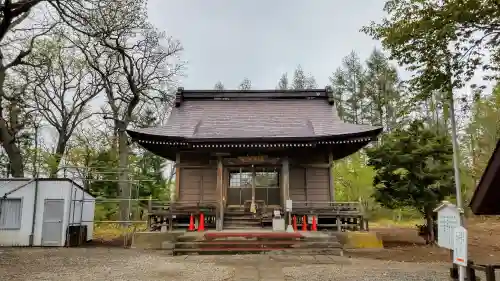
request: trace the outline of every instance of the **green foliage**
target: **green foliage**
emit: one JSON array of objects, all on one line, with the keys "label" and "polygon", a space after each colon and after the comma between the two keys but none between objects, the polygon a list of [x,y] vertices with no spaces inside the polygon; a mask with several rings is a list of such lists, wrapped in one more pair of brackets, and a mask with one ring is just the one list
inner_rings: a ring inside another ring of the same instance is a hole
[{"label": "green foliage", "polygon": [[[303,69],[300,65],[298,65],[294,72],[293,77],[291,83],[288,87],[295,90],[300,89],[313,89],[317,88],[317,84],[315,78],[311,75],[307,75]],[[288,86],[288,82],[287,80],[287,84]]]},{"label": "green foliage", "polygon": [[383,144],[367,151],[369,159],[368,164],[377,171],[373,183],[375,187],[374,199],[385,207],[392,209],[404,207],[412,207],[418,210],[423,214],[429,214],[438,203],[453,192],[453,187],[452,148],[450,140],[447,136],[438,135],[435,131],[426,127],[421,121],[414,121],[406,128],[398,129],[385,137]]},{"label": "green foliage", "polygon": [[497,85],[491,94],[482,98],[476,98],[473,102],[471,108],[471,118],[465,129],[465,134],[462,140],[462,148],[464,156],[462,164],[462,177],[465,188],[466,200],[470,198],[481,177],[496,146],[497,142],[500,137],[500,86]]},{"label": "green foliage", "polygon": [[391,65],[386,57],[380,50],[374,49],[368,59],[363,64],[355,52],[352,52],[343,59],[342,66],[335,71],[330,78],[330,82],[333,90],[338,114],[341,119],[350,123],[355,123],[370,124],[376,126],[383,126],[387,132],[398,125],[400,117],[399,112],[395,109],[403,105],[401,97],[402,90],[396,69]]},{"label": "green foliage", "polygon": [[[471,79],[477,68],[482,66],[483,70],[498,70],[500,55],[500,42],[499,31],[500,11],[497,0],[472,0],[456,1],[418,0],[387,0],[384,9],[388,16],[379,23],[372,23],[361,30],[381,41],[384,48],[390,52],[391,58],[406,66],[416,74],[411,81],[412,86],[421,90],[420,94],[429,95],[431,90],[441,89],[447,91],[464,86],[465,82]],[[492,55],[489,61],[484,61],[484,55],[487,51]]]},{"label": "green foliage", "polygon": [[365,156],[359,152],[336,162],[334,168],[334,175],[336,194],[336,199],[340,201],[348,201],[369,200],[373,191],[372,184],[375,173],[374,169],[366,165]]}]

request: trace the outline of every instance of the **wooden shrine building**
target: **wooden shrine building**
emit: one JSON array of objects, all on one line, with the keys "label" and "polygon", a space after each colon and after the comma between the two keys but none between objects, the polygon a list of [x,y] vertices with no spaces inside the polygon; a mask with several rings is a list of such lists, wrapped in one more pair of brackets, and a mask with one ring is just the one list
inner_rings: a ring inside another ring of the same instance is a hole
[{"label": "wooden shrine building", "polygon": [[229,90],[186,90],[179,88],[176,94],[175,105],[165,126],[127,131],[133,141],[155,154],[176,162],[176,189],[172,204],[163,211],[170,216],[171,224],[179,223],[193,212],[203,212],[212,218],[213,225],[220,229],[227,227],[236,214],[243,216],[251,214],[262,225],[276,211],[284,212],[287,198],[292,200],[294,214],[338,213],[340,209],[335,209],[335,193],[332,175],[333,162],[354,153],[378,137],[383,128],[345,123],[338,117],[331,87],[318,90],[247,90],[243,91]]}]

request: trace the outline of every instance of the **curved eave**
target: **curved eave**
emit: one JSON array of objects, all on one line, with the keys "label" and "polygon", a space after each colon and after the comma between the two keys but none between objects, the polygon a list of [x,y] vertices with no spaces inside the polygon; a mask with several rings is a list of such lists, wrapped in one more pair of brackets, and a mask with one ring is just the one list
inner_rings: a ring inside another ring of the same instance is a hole
[{"label": "curved eave", "polygon": [[133,141],[154,154],[173,160],[176,152],[185,149],[242,149],[282,149],[301,148],[318,149],[333,146],[335,151],[335,159],[340,159],[352,154],[359,150],[372,141],[376,140],[378,135],[382,131],[382,127],[373,130],[350,134],[326,136],[314,137],[279,138],[225,139],[195,139],[176,137],[169,137],[146,134],[134,131],[128,131]]},{"label": "curved eave", "polygon": [[267,137],[245,138],[190,138],[175,136],[168,136],[149,134],[144,133],[131,130],[127,130],[127,132],[134,142],[147,141],[158,144],[175,145],[173,146],[182,145],[180,146],[207,144],[215,144],[238,145],[246,143],[246,144],[281,143],[331,143],[343,143],[348,142],[351,140],[369,138],[374,139],[382,132],[382,128],[374,128],[376,129],[352,133],[331,135],[319,136],[295,137]]}]

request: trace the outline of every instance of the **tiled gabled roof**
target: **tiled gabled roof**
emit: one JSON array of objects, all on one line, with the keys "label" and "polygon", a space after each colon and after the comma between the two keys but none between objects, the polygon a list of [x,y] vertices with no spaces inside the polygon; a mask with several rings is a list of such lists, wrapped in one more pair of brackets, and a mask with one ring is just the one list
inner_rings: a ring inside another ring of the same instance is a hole
[{"label": "tiled gabled roof", "polygon": [[375,136],[380,133],[381,128],[365,125],[359,125],[344,123],[338,116],[329,88],[325,90],[289,91],[182,91],[181,95],[177,95],[177,106],[172,109],[172,113],[165,126],[128,131],[133,135],[138,133],[142,135],[160,136],[187,139],[239,139],[308,138],[334,136],[343,136],[347,137],[352,134],[367,134]]}]

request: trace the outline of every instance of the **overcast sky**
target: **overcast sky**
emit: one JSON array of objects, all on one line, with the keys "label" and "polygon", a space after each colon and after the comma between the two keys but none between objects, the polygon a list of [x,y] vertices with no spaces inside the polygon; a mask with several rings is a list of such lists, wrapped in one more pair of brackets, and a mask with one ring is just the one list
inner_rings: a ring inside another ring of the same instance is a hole
[{"label": "overcast sky", "polygon": [[256,89],[275,88],[279,78],[283,72],[292,73],[299,63],[306,72],[312,74],[321,88],[329,83],[328,78],[335,69],[340,66],[342,58],[352,50],[356,51],[362,59],[366,58],[378,43],[358,30],[372,20],[379,21],[384,14],[382,10],[384,1],[380,0],[247,0],[149,0],[149,19],[161,30],[181,41],[185,50],[182,57],[187,63],[186,77],[182,78],[182,86],[191,89],[211,89],[218,80],[222,81],[226,88],[236,88],[245,76],[252,81],[252,87]]}]

